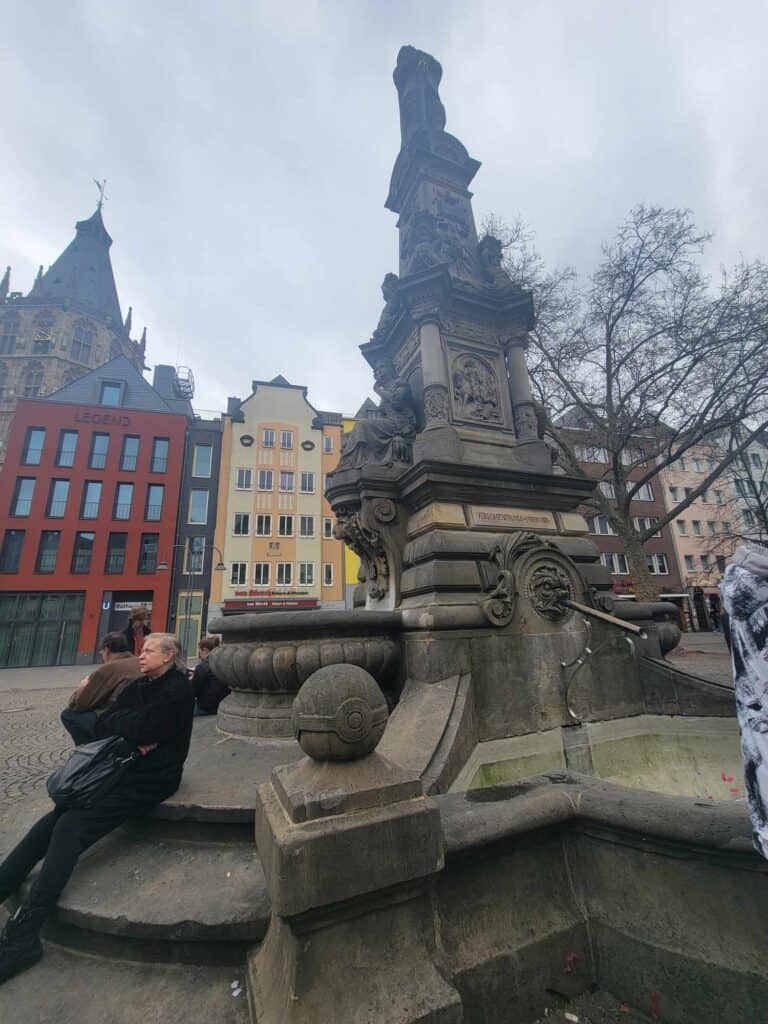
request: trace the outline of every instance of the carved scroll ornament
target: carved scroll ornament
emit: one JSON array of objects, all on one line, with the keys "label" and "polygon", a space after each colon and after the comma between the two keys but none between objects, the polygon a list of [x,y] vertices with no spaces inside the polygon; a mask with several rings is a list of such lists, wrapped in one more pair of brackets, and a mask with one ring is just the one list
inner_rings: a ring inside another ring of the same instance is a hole
[{"label": "carved scroll ornament", "polygon": [[[334,528],[334,537],[343,541],[359,556],[365,576],[367,591],[372,599],[379,600],[385,597],[388,591],[390,570],[380,531],[366,526],[362,523],[361,512],[347,507],[341,507],[336,510],[336,522]],[[389,510],[382,507],[381,515],[377,517],[380,522],[386,523]]]}]

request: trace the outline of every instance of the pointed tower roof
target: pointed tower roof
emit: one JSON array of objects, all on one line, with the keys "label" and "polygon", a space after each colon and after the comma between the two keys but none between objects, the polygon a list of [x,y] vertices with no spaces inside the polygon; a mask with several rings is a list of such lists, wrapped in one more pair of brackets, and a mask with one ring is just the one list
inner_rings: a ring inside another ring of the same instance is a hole
[{"label": "pointed tower roof", "polygon": [[28,298],[38,301],[53,301],[70,300],[94,315],[106,318],[118,329],[123,323],[109,252],[112,240],[104,225],[100,207],[91,217],[76,223],[76,236],[63,252],[44,274],[39,275]]},{"label": "pointed tower roof", "polygon": [[7,298],[10,286],[10,277],[11,267],[7,266],[6,270],[0,283],[0,300]]}]

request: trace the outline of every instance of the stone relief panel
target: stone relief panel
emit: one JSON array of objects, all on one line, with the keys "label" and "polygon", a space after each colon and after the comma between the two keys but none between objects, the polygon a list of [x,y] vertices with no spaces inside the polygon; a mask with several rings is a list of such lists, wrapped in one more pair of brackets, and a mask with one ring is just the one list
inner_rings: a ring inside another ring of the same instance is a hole
[{"label": "stone relief panel", "polygon": [[420,343],[420,337],[418,328],[408,337],[403,345],[396,354],[393,361],[395,370],[400,375],[413,357],[419,351]]},{"label": "stone relief panel", "polygon": [[451,369],[451,386],[455,413],[459,418],[478,423],[499,425],[504,423],[505,419],[501,399],[499,383],[495,370],[489,362],[475,354],[464,353],[454,358]]}]

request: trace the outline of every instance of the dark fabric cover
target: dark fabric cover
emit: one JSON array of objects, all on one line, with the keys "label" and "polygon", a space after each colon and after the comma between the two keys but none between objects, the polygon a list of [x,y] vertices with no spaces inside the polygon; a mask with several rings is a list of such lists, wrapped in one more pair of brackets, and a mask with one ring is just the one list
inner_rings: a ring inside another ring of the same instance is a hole
[{"label": "dark fabric cover", "polygon": [[219,703],[230,693],[229,688],[216,677],[211,668],[207,659],[202,659],[194,670],[192,678],[192,687],[199,709],[209,714],[213,714],[217,711]]}]

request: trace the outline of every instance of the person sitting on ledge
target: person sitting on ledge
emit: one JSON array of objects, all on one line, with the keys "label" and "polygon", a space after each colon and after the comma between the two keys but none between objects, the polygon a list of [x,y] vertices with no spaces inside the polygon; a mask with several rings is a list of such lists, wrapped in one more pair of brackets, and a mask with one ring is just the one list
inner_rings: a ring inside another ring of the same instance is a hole
[{"label": "person sitting on ledge", "polygon": [[216,714],[219,704],[230,692],[229,688],[216,677],[209,663],[209,655],[220,643],[219,636],[207,636],[200,641],[198,650],[200,661],[192,673],[192,685],[196,701],[195,714],[206,715]]},{"label": "person sitting on ledge", "polygon": [[82,853],[129,818],[147,812],[174,793],[179,786],[191,736],[194,701],[180,645],[174,635],[157,633],[147,636],[139,659],[143,675],[127,684],[110,708],[95,722],[94,739],[122,735],[140,754],[111,791],[86,808],[66,809],[55,807],[35,824],[0,865],[0,902],[4,902],[22,883],[41,859],[41,871],[0,935],[0,983],[34,965],[43,954],[39,933],[47,917],[51,914]]},{"label": "person sitting on ledge", "polygon": [[82,681],[70,697],[68,705],[61,714],[61,721],[77,745],[90,742],[94,737],[94,730],[99,716],[108,710],[127,683],[141,675],[139,658],[130,652],[125,634],[117,632],[105,634],[99,649],[103,664]]}]

